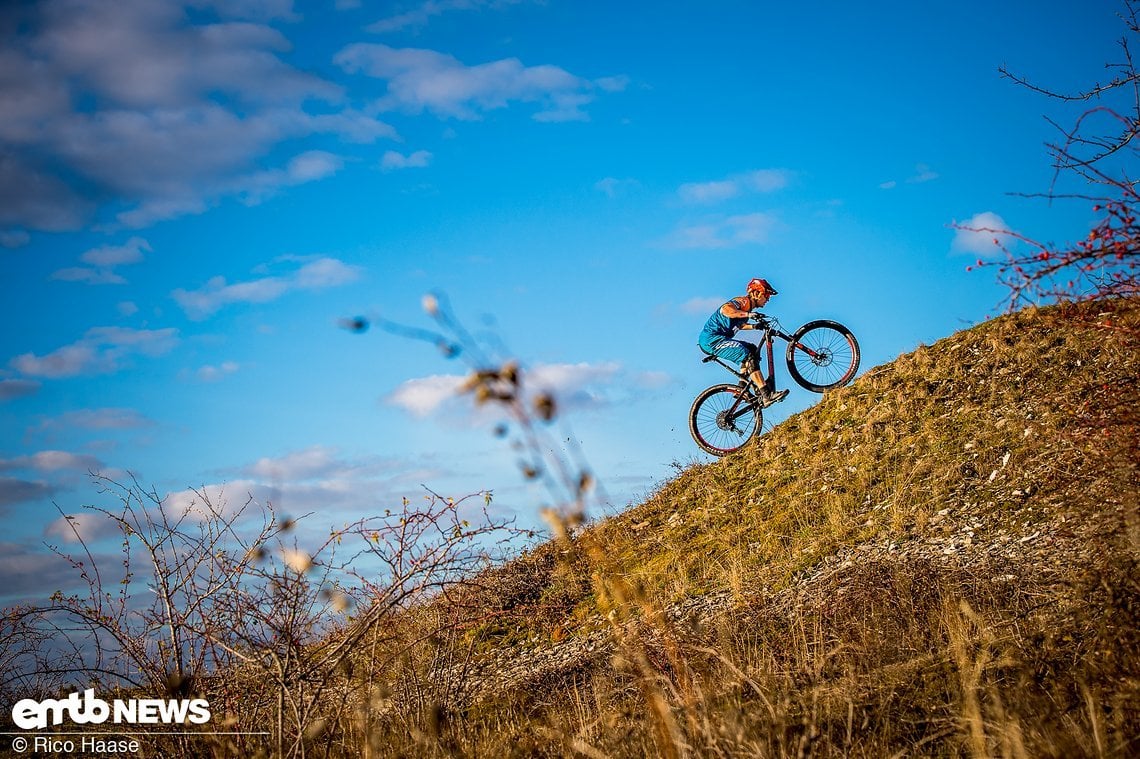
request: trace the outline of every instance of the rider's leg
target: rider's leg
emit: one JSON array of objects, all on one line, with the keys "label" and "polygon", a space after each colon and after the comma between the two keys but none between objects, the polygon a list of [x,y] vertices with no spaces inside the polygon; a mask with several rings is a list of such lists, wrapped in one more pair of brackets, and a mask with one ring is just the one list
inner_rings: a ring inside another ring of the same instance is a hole
[{"label": "rider's leg", "polygon": [[[746,342],[734,340],[724,340],[711,347],[715,354],[735,363],[739,363],[742,372],[753,384],[766,406],[784,399],[788,394],[786,390],[773,394],[770,382],[764,378],[763,373],[759,368],[760,362],[758,354],[758,346]],[[710,348],[702,346],[706,352],[710,352]]]},{"label": "rider's leg", "polygon": [[750,379],[758,391],[765,407],[785,399],[790,392],[786,389],[775,392],[773,378],[765,379],[762,372],[759,368],[759,360],[754,356],[750,356],[742,362],[742,369],[748,374]]},{"label": "rider's leg", "polygon": [[742,370],[747,374],[754,385],[763,395],[767,396],[767,384],[762,372],[759,368],[755,357],[750,356],[745,358],[741,365]]}]

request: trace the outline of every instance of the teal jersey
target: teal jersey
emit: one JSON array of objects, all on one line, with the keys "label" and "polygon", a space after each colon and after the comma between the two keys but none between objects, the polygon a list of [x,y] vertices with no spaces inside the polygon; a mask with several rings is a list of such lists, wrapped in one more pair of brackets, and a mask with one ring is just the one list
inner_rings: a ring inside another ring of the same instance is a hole
[{"label": "teal jersey", "polygon": [[710,353],[714,352],[717,345],[727,339],[731,339],[740,328],[747,322],[747,318],[729,318],[722,313],[723,305],[731,304],[735,307],[740,308],[735,298],[724,304],[713,313],[706,322],[699,338],[698,343],[705,351]]}]

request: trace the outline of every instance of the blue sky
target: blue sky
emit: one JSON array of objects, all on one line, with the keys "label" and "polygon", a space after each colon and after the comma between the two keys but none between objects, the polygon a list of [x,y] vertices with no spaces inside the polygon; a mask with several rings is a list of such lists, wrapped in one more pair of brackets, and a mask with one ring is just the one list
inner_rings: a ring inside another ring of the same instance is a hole
[{"label": "blue sky", "polygon": [[[377,513],[429,488],[451,496],[492,489],[497,510],[533,525],[544,494],[524,485],[508,445],[490,433],[493,422],[452,393],[464,369],[427,345],[374,330],[358,336],[337,327],[338,318],[362,314],[427,327],[422,294],[440,290],[469,327],[493,329],[536,380],[563,398],[570,426],[555,431],[581,445],[613,510],[637,500],[672,473],[671,463],[705,459],[688,437],[685,416],[697,391],[728,376],[700,361],[695,338],[710,310],[758,275],[781,291],[766,310],[791,328],[811,318],[836,318],[857,331],[866,369],[991,316],[1002,295],[988,272],[966,273],[967,264],[994,252],[988,238],[954,231],[953,222],[1003,226],[1047,242],[1081,238],[1091,222],[1089,208],[1016,196],[1046,190],[1051,177],[1043,142],[1056,136],[1043,114],[1068,124],[1079,112],[1001,79],[1000,64],[1059,90],[1076,90],[1102,78],[1123,30],[1116,2],[658,2],[459,0],[395,3],[266,0],[64,0],[4,4],[0,18],[0,265],[4,286],[0,348],[0,583],[16,596],[50,593],[61,582],[60,564],[42,544],[67,539],[58,517],[103,502],[87,472],[137,480],[177,502],[192,488],[271,500],[285,513],[306,513],[317,531]],[[796,387],[767,420],[776,423],[818,399]],[[78,523],[94,543],[107,532],[89,515]]]}]

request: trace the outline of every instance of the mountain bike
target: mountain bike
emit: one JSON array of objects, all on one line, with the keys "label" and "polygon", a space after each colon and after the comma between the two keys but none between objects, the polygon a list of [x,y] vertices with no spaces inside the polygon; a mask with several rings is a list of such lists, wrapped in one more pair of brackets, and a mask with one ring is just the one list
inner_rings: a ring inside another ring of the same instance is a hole
[{"label": "mountain bike", "polygon": [[848,384],[856,375],[860,359],[859,345],[852,332],[842,324],[829,320],[817,320],[806,323],[791,334],[784,332],[776,319],[757,313],[751,315],[750,321],[761,334],[756,355],[768,357],[767,388],[757,388],[746,373],[714,354],[705,357],[701,363],[716,362],[738,377],[738,383],[714,385],[701,392],[693,402],[689,415],[689,426],[693,438],[703,450],[716,456],[722,456],[741,448],[761,428],[764,403],[760,391],[775,392],[774,342],[777,338],[787,342],[786,361],[789,374],[802,388],[819,393]]}]

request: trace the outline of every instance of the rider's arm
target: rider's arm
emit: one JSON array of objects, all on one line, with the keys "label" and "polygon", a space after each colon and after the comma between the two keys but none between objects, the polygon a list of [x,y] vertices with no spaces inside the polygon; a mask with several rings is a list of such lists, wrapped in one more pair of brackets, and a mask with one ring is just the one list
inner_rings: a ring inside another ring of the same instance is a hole
[{"label": "rider's arm", "polygon": [[[739,307],[739,302],[744,298],[735,298],[722,305],[720,312],[722,315],[731,319],[746,319],[752,314],[750,310]],[[738,328],[743,330],[754,329],[753,325],[749,323],[745,323]]]}]

